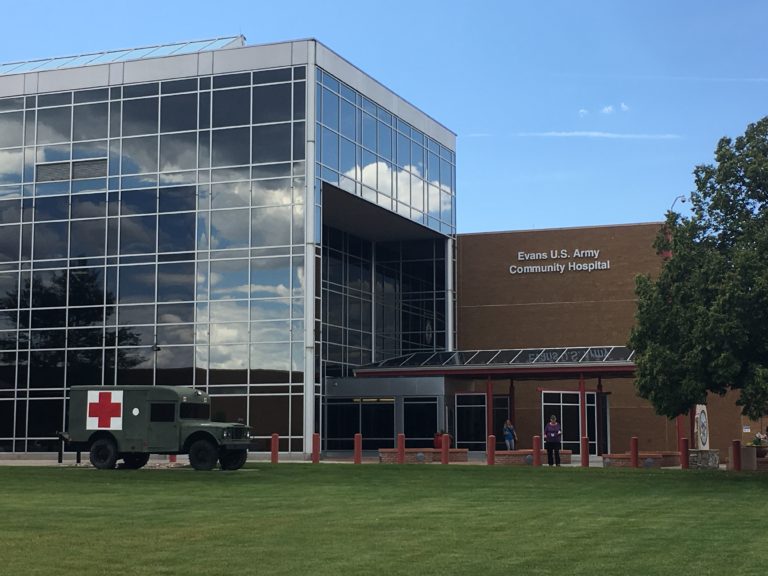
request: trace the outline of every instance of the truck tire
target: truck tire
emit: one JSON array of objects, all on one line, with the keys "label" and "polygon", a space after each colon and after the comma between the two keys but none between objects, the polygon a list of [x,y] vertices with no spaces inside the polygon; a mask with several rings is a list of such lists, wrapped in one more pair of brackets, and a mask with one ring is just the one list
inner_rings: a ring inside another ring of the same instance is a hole
[{"label": "truck tire", "polygon": [[99,438],[92,443],[90,451],[90,461],[92,465],[98,469],[114,469],[115,467],[118,455],[116,443],[110,438]]},{"label": "truck tire", "polygon": [[123,463],[122,467],[126,469],[139,469],[146,465],[150,457],[150,453],[131,453],[123,455]]},{"label": "truck tire", "polygon": [[247,459],[248,453],[247,449],[234,449],[230,450],[224,450],[220,457],[220,465],[222,470],[238,470],[244,465]]},{"label": "truck tire", "polygon": [[193,468],[197,470],[212,470],[215,466],[218,460],[218,447],[209,439],[199,439],[192,443],[189,450],[189,461]]}]

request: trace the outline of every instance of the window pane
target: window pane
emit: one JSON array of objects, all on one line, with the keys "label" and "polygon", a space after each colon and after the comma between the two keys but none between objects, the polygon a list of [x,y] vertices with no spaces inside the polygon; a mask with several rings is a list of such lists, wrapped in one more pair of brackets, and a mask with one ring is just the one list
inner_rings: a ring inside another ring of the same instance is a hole
[{"label": "window pane", "polygon": [[23,112],[12,112],[8,113],[0,114],[0,147],[22,146],[23,142]]},{"label": "window pane", "polygon": [[156,216],[143,216],[139,217],[124,218],[121,220],[120,235],[120,254],[154,253],[156,246]]},{"label": "window pane", "polygon": [[158,252],[176,252],[193,251],[195,248],[195,225],[196,217],[194,213],[181,213],[175,214],[160,215],[158,226]]},{"label": "window pane", "polygon": [[248,260],[230,260],[228,261],[212,261],[210,265],[210,299],[213,300],[248,298]]},{"label": "window pane", "polygon": [[122,113],[123,125],[123,136],[128,136],[144,134],[158,133],[158,98],[154,98],[148,98],[124,101]]},{"label": "window pane", "polygon": [[72,221],[70,225],[71,242],[70,247],[70,258],[78,258],[98,256],[103,256],[105,253],[105,218],[91,220],[82,220]]},{"label": "window pane", "polygon": [[253,163],[259,163],[289,161],[291,158],[291,123],[260,126],[253,126]]},{"label": "window pane", "polygon": [[196,191],[194,186],[182,186],[184,187],[161,188],[159,192],[159,212],[165,212],[188,211],[194,211],[196,204]]},{"label": "window pane", "polygon": [[139,266],[124,266],[120,267],[119,274],[120,278],[119,285],[119,304],[132,303],[153,302],[155,294],[155,265],[141,265]]},{"label": "window pane", "polygon": [[250,123],[250,90],[246,88],[242,89],[226,90],[218,90],[213,92],[213,128],[230,126],[245,125]]},{"label": "window pane", "polygon": [[160,137],[160,171],[174,171],[192,169],[197,168],[197,134],[194,132],[180,134],[164,135]]},{"label": "window pane", "polygon": [[106,213],[106,196],[103,192],[96,194],[74,195],[71,198],[71,216],[73,219],[80,218],[103,217]]},{"label": "window pane", "polygon": [[[251,298],[263,298],[286,297],[290,296],[290,281],[291,273],[290,260],[288,257],[270,258],[251,259]],[[272,319],[273,316],[265,317],[261,316],[253,319]],[[289,310],[285,310],[284,315],[279,317],[286,318]],[[267,312],[262,310],[262,314]]]},{"label": "window pane", "polygon": [[62,108],[51,108],[38,110],[37,119],[37,144],[42,144],[60,142],[66,142],[70,140],[71,124],[71,117],[72,111],[71,107],[64,107]]},{"label": "window pane", "polygon": [[23,164],[23,156],[22,149],[7,149],[5,150],[0,150],[0,184],[12,184],[21,182],[22,178]]},{"label": "window pane", "polygon": [[66,275],[65,271],[45,270],[40,271],[34,271],[32,277],[32,307],[62,307],[66,306]]},{"label": "window pane", "polygon": [[104,272],[103,268],[87,268],[89,269],[70,270],[69,275],[69,306],[92,306],[104,304]]},{"label": "window pane", "polygon": [[156,172],[158,167],[157,136],[152,136],[148,137],[123,139],[122,144],[122,159],[121,172],[124,174],[134,174],[141,173]]},{"label": "window pane", "polygon": [[59,220],[68,218],[69,212],[69,197],[65,196],[56,196],[58,197],[41,198],[37,198],[35,202],[35,221],[55,220]]},{"label": "window pane", "polygon": [[121,192],[120,207],[121,215],[130,215],[152,213],[156,212],[156,199],[157,193],[155,189],[146,189],[144,190],[129,190]]},{"label": "window pane", "polygon": [[102,103],[79,106],[75,106],[73,114],[74,118],[73,125],[73,140],[89,140],[102,139],[107,137],[108,125],[108,103]]},{"label": "window pane", "polygon": [[67,222],[57,222],[53,223],[40,223],[34,226],[34,259],[42,259],[66,258],[67,254]]},{"label": "window pane", "polygon": [[252,182],[251,201],[251,206],[282,205],[286,205],[291,203],[291,179],[279,179],[256,181]]},{"label": "window pane", "polygon": [[235,128],[237,129],[217,130],[212,132],[212,166],[215,167],[239,165],[249,164],[249,128]]},{"label": "window pane", "polygon": [[194,300],[195,277],[195,266],[193,262],[183,262],[185,263],[158,264],[157,281],[157,302],[178,301],[190,301]]},{"label": "window pane", "polygon": [[286,245],[290,244],[290,236],[291,206],[282,207],[254,208],[252,211],[252,231],[251,246],[256,247],[274,245]]},{"label": "window pane", "polygon": [[161,105],[161,117],[160,132],[175,132],[180,131],[193,130],[197,128],[197,94],[184,94],[182,95],[163,97]]},{"label": "window pane", "polygon": [[286,121],[291,119],[291,84],[276,84],[278,85],[257,86],[253,88],[253,118],[252,122],[255,124]]},{"label": "window pane", "polygon": [[231,210],[215,211],[211,212],[210,249],[243,248],[248,248],[249,224],[249,210]]}]

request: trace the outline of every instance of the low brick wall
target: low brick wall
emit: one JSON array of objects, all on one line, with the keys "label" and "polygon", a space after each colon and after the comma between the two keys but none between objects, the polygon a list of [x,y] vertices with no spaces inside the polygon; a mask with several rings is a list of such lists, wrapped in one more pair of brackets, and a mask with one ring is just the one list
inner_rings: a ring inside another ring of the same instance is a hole
[{"label": "low brick wall", "polygon": [[679,452],[675,451],[661,451],[662,460],[661,467],[673,467],[680,466],[680,457]]},{"label": "low brick wall", "polygon": [[[638,463],[640,468],[662,468],[665,457],[662,452],[639,452],[638,457]],[[628,453],[620,454],[603,454],[603,467],[631,467],[631,455]]]},{"label": "low brick wall", "polygon": [[[441,450],[432,448],[405,448],[405,464],[411,464],[430,463],[441,462]],[[397,449],[379,449],[379,459],[380,463],[393,464],[397,463]],[[449,450],[449,462],[468,462],[468,450],[454,448]]]},{"label": "low brick wall", "polygon": [[[495,463],[498,465],[532,465],[533,459],[533,449],[523,449],[525,450],[503,451],[496,451],[495,456]],[[560,450],[561,464],[571,464],[572,460],[572,450]],[[547,453],[545,449],[540,451],[542,464],[547,465]]]}]

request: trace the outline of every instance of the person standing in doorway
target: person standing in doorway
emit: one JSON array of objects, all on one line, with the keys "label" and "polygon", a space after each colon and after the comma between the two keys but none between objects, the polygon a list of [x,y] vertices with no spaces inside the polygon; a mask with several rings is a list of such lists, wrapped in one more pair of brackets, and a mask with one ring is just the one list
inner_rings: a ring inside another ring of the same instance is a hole
[{"label": "person standing in doorway", "polygon": [[517,439],[517,435],[514,426],[511,421],[512,420],[507,419],[504,424],[503,431],[504,439],[506,444],[507,450],[511,451],[515,449]]},{"label": "person standing in doorway", "polygon": [[552,415],[548,424],[545,426],[544,433],[546,444],[548,463],[549,467],[555,464],[559,467],[561,463],[560,454],[562,435],[562,430],[560,425],[557,421],[557,417]]}]

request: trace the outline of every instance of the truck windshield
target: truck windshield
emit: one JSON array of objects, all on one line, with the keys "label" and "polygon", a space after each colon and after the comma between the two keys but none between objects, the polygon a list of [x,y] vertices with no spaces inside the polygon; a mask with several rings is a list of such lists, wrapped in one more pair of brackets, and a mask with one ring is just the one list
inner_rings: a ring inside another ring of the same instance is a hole
[{"label": "truck windshield", "polygon": [[208,420],[210,417],[210,404],[186,403],[180,405],[180,418],[185,419],[191,419]]}]

